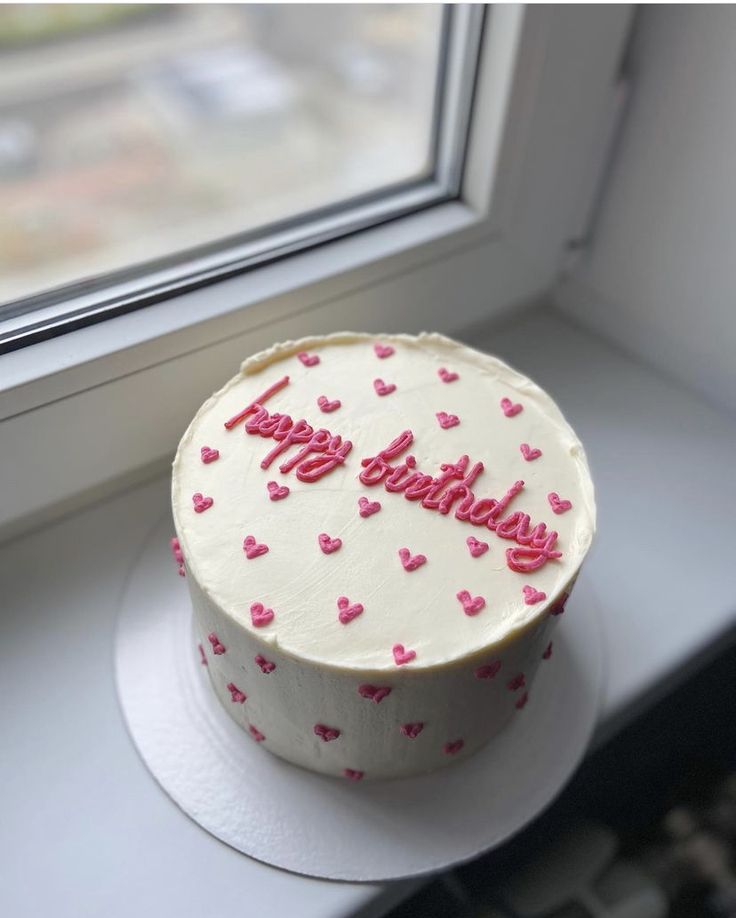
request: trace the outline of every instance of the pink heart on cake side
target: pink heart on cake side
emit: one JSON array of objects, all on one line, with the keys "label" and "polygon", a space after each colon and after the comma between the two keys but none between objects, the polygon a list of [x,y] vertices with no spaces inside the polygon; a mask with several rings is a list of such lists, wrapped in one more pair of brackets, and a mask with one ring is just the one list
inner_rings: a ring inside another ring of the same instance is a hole
[{"label": "pink heart on cake side", "polygon": [[546,593],[537,590],[533,587],[529,585],[523,586],[523,592],[525,604],[532,605],[542,601],[546,598]]},{"label": "pink heart on cake side", "polygon": [[208,635],[208,639],[213,649],[213,653],[216,655],[220,655],[225,654],[226,650],[225,646],[221,643],[218,637],[214,631]]},{"label": "pink heart on cake side", "polygon": [[380,511],[381,509],[381,504],[377,501],[371,502],[365,497],[361,497],[358,502],[359,506],[359,515],[364,518],[366,518]]},{"label": "pink heart on cake side", "polygon": [[361,603],[351,603],[347,596],[340,596],[337,600],[337,604],[339,611],[338,617],[340,622],[345,625],[349,623],[359,616],[365,610]]},{"label": "pink heart on cake side", "polygon": [[472,557],[476,558],[482,556],[489,548],[489,544],[479,540],[473,536],[467,536],[466,543],[469,548]]},{"label": "pink heart on cake side", "polygon": [[332,538],[326,533],[322,533],[318,535],[318,540],[321,550],[326,554],[330,554],[340,549],[342,545],[342,540],[338,537]]},{"label": "pink heart on cake side", "polygon": [[395,351],[393,347],[389,345],[384,345],[377,342],[374,346],[375,355],[381,359],[385,359],[393,355]]},{"label": "pink heart on cake side", "polygon": [[469,616],[475,616],[485,607],[486,603],[485,598],[481,596],[472,597],[469,591],[465,590],[461,590],[456,594],[457,598],[461,603],[465,614]]},{"label": "pink heart on cake side", "polygon": [[552,615],[560,615],[564,613],[566,603],[569,597],[569,593],[563,593],[561,597],[549,608],[549,613]]},{"label": "pink heart on cake side", "polygon": [[341,732],[338,728],[329,727],[323,724],[315,724],[313,729],[315,734],[325,742],[329,742],[335,740],[340,736]]},{"label": "pink heart on cake side", "polygon": [[279,486],[278,483],[274,481],[267,482],[267,488],[271,501],[277,501],[286,498],[290,492],[289,486]]},{"label": "pink heart on cake side", "polygon": [[212,497],[205,497],[200,491],[193,494],[192,498],[194,509],[196,513],[201,513],[213,506],[214,501]]},{"label": "pink heart on cake side", "polygon": [[427,559],[425,555],[419,554],[412,556],[408,548],[401,548],[398,552],[403,568],[410,573],[426,563]]},{"label": "pink heart on cake side", "polygon": [[464,746],[464,740],[460,739],[445,743],[443,747],[443,752],[448,755],[454,755],[461,751]]},{"label": "pink heart on cake side", "polygon": [[440,426],[443,429],[448,429],[460,424],[459,416],[442,411],[435,413]]},{"label": "pink heart on cake side", "polygon": [[330,401],[323,395],[318,397],[317,403],[321,411],[325,413],[330,413],[341,407],[341,401],[337,399]]},{"label": "pink heart on cake side", "polygon": [[179,539],[176,537],[172,537],[170,540],[170,545],[173,556],[175,560],[178,564],[184,564],[184,559],[183,554],[181,550]]},{"label": "pink heart on cake side", "polygon": [[511,691],[516,691],[521,688],[525,686],[525,677],[523,673],[519,673],[507,682],[507,688]]},{"label": "pink heart on cake side", "polygon": [[392,393],[396,390],[396,385],[392,383],[385,383],[382,379],[378,378],[374,380],[373,386],[376,392],[379,396],[386,396]]},{"label": "pink heart on cake side", "polygon": [[497,660],[479,667],[475,671],[475,676],[479,679],[493,679],[501,669],[501,661]]},{"label": "pink heart on cake side", "polygon": [[552,509],[555,514],[561,514],[572,508],[572,504],[571,500],[561,499],[556,492],[550,492],[548,495],[548,500]]},{"label": "pink heart on cake side", "polygon": [[500,403],[503,412],[506,417],[512,417],[518,414],[523,410],[523,406],[519,403],[514,403],[508,398],[504,397]]},{"label": "pink heart on cake side", "polygon": [[379,703],[385,698],[389,696],[392,690],[391,687],[385,686],[377,686],[370,684],[363,684],[358,687],[358,693],[364,698],[374,701],[375,703]]},{"label": "pink heart on cake side", "polygon": [[424,723],[422,722],[403,723],[400,727],[400,732],[405,736],[412,739],[417,737],[422,731],[424,727]]},{"label": "pink heart on cake side", "polygon": [[260,654],[255,656],[254,661],[258,665],[262,672],[267,674],[273,672],[276,668],[276,664],[270,661],[269,661]]},{"label": "pink heart on cake side", "polygon": [[203,446],[200,451],[202,463],[208,464],[217,460],[220,455],[219,450],[207,446]]},{"label": "pink heart on cake side", "polygon": [[259,729],[252,725],[249,725],[248,729],[250,734],[256,742],[263,742],[266,738],[265,736]]},{"label": "pink heart on cake side", "polygon": [[263,627],[269,624],[274,619],[275,615],[272,609],[268,608],[265,608],[263,604],[259,602],[254,602],[250,608],[252,624],[256,627]]},{"label": "pink heart on cake side", "polygon": [[416,658],[416,651],[405,649],[404,644],[395,644],[392,649],[392,651],[395,663],[399,666],[408,664]]},{"label": "pink heart on cake side", "polygon": [[305,367],[311,367],[316,365],[320,363],[320,357],[315,354],[311,355],[306,352],[299,352],[297,355],[298,358]]},{"label": "pink heart on cake side", "polygon": [[520,446],[520,450],[523,456],[526,461],[532,461],[538,458],[542,455],[541,449],[536,448],[532,448],[526,443],[522,443]]},{"label": "pink heart on cake side", "polygon": [[234,703],[238,703],[243,704],[247,699],[245,693],[238,689],[236,685],[232,682],[227,684],[227,689],[231,694],[231,701]]},{"label": "pink heart on cake side", "polygon": [[542,654],[542,660],[547,660],[552,657],[553,643],[551,640]]},{"label": "pink heart on cake side", "polygon": [[528,692],[524,692],[517,700],[515,704],[516,709],[520,710],[525,707],[529,699]]},{"label": "pink heart on cake side", "polygon": [[459,378],[459,374],[455,372],[447,370],[444,366],[438,369],[438,374],[441,380],[445,383],[450,383],[455,381]]},{"label": "pink heart on cake side", "polygon": [[364,771],[348,768],[343,769],[343,775],[348,779],[354,781],[359,781],[363,779],[364,775]]},{"label": "pink heart on cake side", "polygon": [[247,535],[243,544],[243,548],[247,558],[249,559],[253,559],[268,552],[270,548],[264,543],[258,543],[253,535]]}]

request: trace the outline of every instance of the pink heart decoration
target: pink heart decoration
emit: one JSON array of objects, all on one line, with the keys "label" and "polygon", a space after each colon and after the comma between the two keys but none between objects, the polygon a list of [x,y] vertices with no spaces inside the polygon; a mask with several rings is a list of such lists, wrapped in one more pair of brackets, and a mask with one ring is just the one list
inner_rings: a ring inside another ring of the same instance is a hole
[{"label": "pink heart decoration", "polygon": [[508,398],[506,397],[501,400],[500,404],[504,414],[507,417],[512,417],[518,414],[523,410],[523,406],[519,403],[514,403]]},{"label": "pink heart decoration", "polygon": [[253,535],[249,535],[244,539],[243,548],[247,558],[249,559],[253,559],[268,552],[270,548],[264,543],[257,543],[255,538]]},{"label": "pink heart decoration", "polygon": [[357,781],[361,780],[364,776],[364,772],[362,771],[349,768],[345,768],[343,771],[343,775],[348,779],[353,781]]},{"label": "pink heart decoration", "polygon": [[330,413],[341,407],[341,401],[337,399],[330,401],[323,395],[318,397],[317,403],[322,412],[326,413]]},{"label": "pink heart decoration", "polygon": [[172,537],[170,540],[170,545],[174,559],[179,564],[184,564],[184,559],[183,555],[178,538]]},{"label": "pink heart decoration", "polygon": [[407,737],[412,739],[417,737],[422,731],[424,726],[424,722],[415,722],[411,723],[401,724],[400,729],[401,733]]},{"label": "pink heart decoration", "polygon": [[340,735],[341,731],[336,728],[329,727],[323,724],[315,724],[314,729],[314,733],[318,736],[325,742],[329,742],[337,739]]},{"label": "pink heart decoration", "polygon": [[381,509],[381,504],[377,501],[371,502],[365,497],[361,497],[359,500],[359,515],[364,518],[366,518],[373,514],[378,513]]},{"label": "pink heart decoration", "polygon": [[541,449],[536,448],[532,448],[526,443],[522,443],[520,446],[520,450],[523,456],[526,461],[532,461],[538,458],[542,455]]},{"label": "pink heart decoration", "polygon": [[330,554],[338,550],[342,545],[342,540],[338,537],[332,538],[326,533],[322,533],[318,535],[318,540],[321,550],[326,554]]},{"label": "pink heart decoration", "polygon": [[203,446],[200,451],[202,463],[208,464],[217,460],[220,455],[219,450],[207,446]]},{"label": "pink heart decoration", "polygon": [[552,655],[553,643],[551,640],[542,654],[542,659],[546,660],[550,659]]},{"label": "pink heart decoration", "polygon": [[489,548],[489,544],[479,540],[473,536],[468,536],[466,542],[469,548],[471,556],[475,558],[482,556]]},{"label": "pink heart decoration", "polygon": [[438,369],[438,374],[441,380],[445,383],[450,383],[455,381],[459,378],[459,374],[455,372],[449,371],[446,368],[442,367]]},{"label": "pink heart decoration", "polygon": [[230,691],[231,695],[231,701],[234,703],[238,703],[243,704],[247,700],[247,696],[240,690],[231,681],[227,686],[228,691]]},{"label": "pink heart decoration", "polygon": [[201,492],[196,492],[192,497],[194,509],[196,513],[202,513],[211,507],[214,502],[212,497],[204,497]]},{"label": "pink heart decoration", "polygon": [[363,684],[358,687],[358,692],[362,697],[373,701],[378,704],[392,692],[391,687],[385,686],[375,686],[371,684]]},{"label": "pink heart decoration", "polygon": [[550,607],[549,612],[552,615],[559,615],[563,614],[565,610],[565,606],[570,594],[565,592],[564,592],[560,598]]},{"label": "pink heart decoration", "polygon": [[456,594],[457,598],[461,603],[465,614],[469,616],[475,616],[485,607],[486,603],[485,598],[481,596],[472,597],[468,590],[461,590]]},{"label": "pink heart decoration", "polygon": [[562,500],[556,492],[550,492],[548,495],[548,500],[552,509],[555,514],[561,514],[572,508],[572,504],[570,500]]},{"label": "pink heart decoration", "polygon": [[208,635],[208,639],[213,649],[213,653],[217,655],[221,655],[225,653],[226,649],[219,640],[216,634],[213,632]]},{"label": "pink heart decoration", "polygon": [[443,747],[443,752],[448,755],[454,755],[461,751],[464,746],[464,739],[459,739],[454,741],[445,743]]},{"label": "pink heart decoration", "polygon": [[448,429],[460,424],[460,420],[458,416],[453,414],[449,414],[443,411],[441,411],[435,414],[442,429]]},{"label": "pink heart decoration", "polygon": [[280,486],[274,481],[267,482],[267,488],[271,501],[277,501],[283,499],[291,492],[288,486]]},{"label": "pink heart decoration", "polygon": [[255,663],[258,665],[262,672],[267,674],[272,672],[276,669],[276,664],[270,661],[269,661],[260,654],[258,654],[254,659]]},{"label": "pink heart decoration", "polygon": [[378,343],[374,345],[374,350],[378,358],[384,359],[393,355],[395,351],[393,347],[389,345],[385,345]]},{"label": "pink heart decoration", "polygon": [[419,554],[412,556],[408,548],[401,548],[398,552],[402,565],[406,571],[411,572],[415,570],[426,563],[427,559],[425,555]]},{"label": "pink heart decoration", "polygon": [[537,590],[531,586],[527,585],[523,587],[524,600],[526,605],[532,605],[537,603],[546,599],[546,593]]},{"label": "pink heart decoration", "polygon": [[337,604],[339,611],[338,617],[340,622],[346,625],[352,621],[364,611],[363,605],[359,603],[355,603],[351,604],[348,598],[344,596],[340,596],[337,600]]},{"label": "pink heart decoration", "polygon": [[507,684],[507,688],[511,691],[516,691],[521,688],[525,686],[525,677],[523,673],[519,673],[510,680]]},{"label": "pink heart decoration", "polygon": [[259,602],[254,602],[250,608],[252,624],[256,627],[263,627],[269,624],[274,618],[274,614],[273,610],[269,608],[265,608],[263,604]]},{"label": "pink heart decoration", "polygon": [[311,355],[306,352],[299,352],[297,355],[298,358],[304,366],[309,367],[315,366],[320,363],[320,357],[315,354]]},{"label": "pink heart decoration", "polygon": [[379,396],[385,396],[390,394],[396,390],[396,384],[387,384],[382,379],[378,378],[374,380],[373,386],[376,392]]},{"label": "pink heart decoration", "polygon": [[394,660],[397,665],[404,665],[409,663],[416,658],[416,651],[412,650],[406,650],[403,644],[395,644],[392,649]]},{"label": "pink heart decoration", "polygon": [[253,725],[249,725],[248,729],[249,729],[250,734],[256,742],[263,742],[266,738],[264,734]]},{"label": "pink heart decoration", "polygon": [[208,664],[205,652],[203,647],[201,643],[199,643],[198,646],[200,657],[200,661],[201,665],[207,666]]},{"label": "pink heart decoration", "polygon": [[475,674],[476,678],[481,679],[491,679],[495,677],[501,668],[501,661],[497,660],[482,666],[476,669]]},{"label": "pink heart decoration", "polygon": [[517,700],[514,706],[519,710],[523,709],[527,703],[529,697],[528,692],[524,692]]}]

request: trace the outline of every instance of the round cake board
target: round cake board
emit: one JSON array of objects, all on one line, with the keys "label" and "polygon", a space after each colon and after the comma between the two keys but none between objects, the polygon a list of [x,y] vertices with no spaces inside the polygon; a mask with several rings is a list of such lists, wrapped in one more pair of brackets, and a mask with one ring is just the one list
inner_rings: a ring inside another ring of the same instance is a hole
[{"label": "round cake board", "polygon": [[506,730],[475,755],[432,774],[406,779],[357,783],[311,773],[267,753],[230,719],[213,692],[193,638],[191,608],[185,580],[178,576],[169,548],[172,525],[167,517],[152,530],[131,570],[121,604],[115,651],[117,686],[123,713],[135,745],[156,780],[186,814],[221,841],[260,861],[301,874],[343,881],[386,881],[433,872],[467,860],[501,844],[535,817],[556,797],[581,760],[596,723],[603,672],[602,643],[595,595],[582,576],[555,631],[552,659],[542,662],[527,704]]}]

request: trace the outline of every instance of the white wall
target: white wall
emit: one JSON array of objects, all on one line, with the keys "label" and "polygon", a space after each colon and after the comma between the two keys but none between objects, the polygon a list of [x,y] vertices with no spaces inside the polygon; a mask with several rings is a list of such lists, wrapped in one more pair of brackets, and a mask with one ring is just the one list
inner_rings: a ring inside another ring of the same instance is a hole
[{"label": "white wall", "polygon": [[736,6],[642,6],[632,51],[633,93],[593,231],[591,247],[556,297],[563,310],[668,372],[673,373],[733,412],[736,406]]}]

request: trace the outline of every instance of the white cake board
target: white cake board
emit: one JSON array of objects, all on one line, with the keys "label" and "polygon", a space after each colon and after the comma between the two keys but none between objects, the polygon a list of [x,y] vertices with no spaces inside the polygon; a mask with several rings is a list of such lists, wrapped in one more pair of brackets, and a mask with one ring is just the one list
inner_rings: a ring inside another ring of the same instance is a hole
[{"label": "white cake board", "polygon": [[192,632],[192,615],[185,580],[178,576],[168,545],[173,529],[168,517],[155,526],[132,569],[121,604],[115,656],[118,691],[126,722],[140,754],[158,782],[186,814],[219,839],[251,857],[294,872],[335,880],[384,881],[429,873],[472,858],[504,842],[540,813],[561,790],[583,756],[596,722],[603,671],[602,647],[596,599],[584,577],[580,579],[555,632],[553,657],[541,665],[526,707],[503,733],[475,755],[425,777],[357,783],[310,773],[270,755],[230,719],[211,690],[206,668],[201,664]]}]

